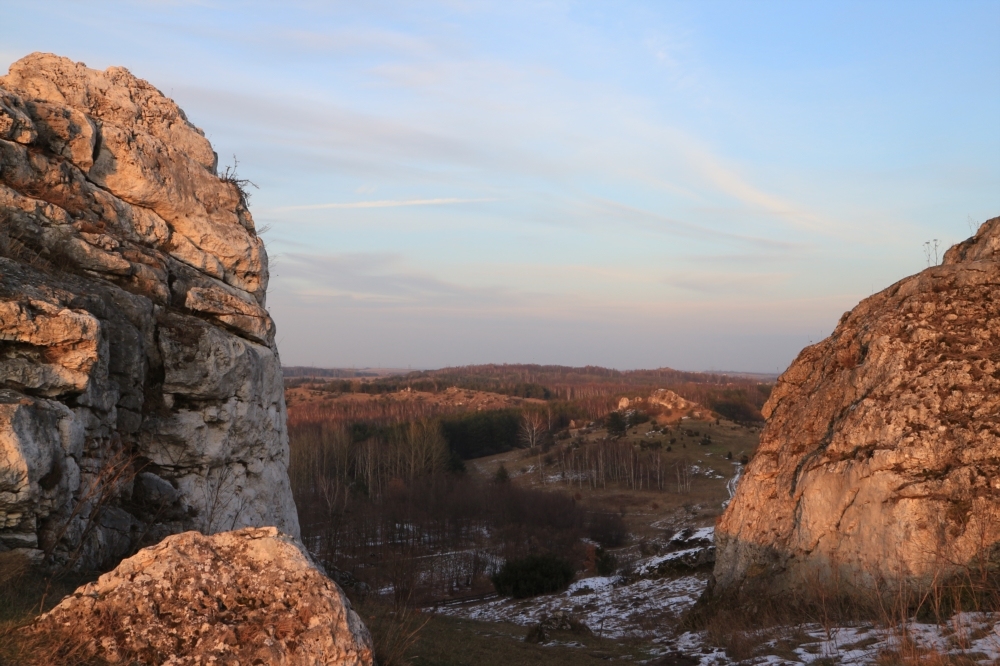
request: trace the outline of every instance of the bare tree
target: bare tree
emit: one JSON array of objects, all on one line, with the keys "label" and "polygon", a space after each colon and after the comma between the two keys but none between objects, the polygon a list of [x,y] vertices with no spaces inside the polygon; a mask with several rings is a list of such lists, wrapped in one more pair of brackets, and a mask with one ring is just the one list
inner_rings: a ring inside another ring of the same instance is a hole
[{"label": "bare tree", "polygon": [[533,449],[541,443],[543,436],[546,431],[544,420],[540,414],[536,412],[524,411],[522,415],[522,420],[519,434],[521,441],[531,449]]},{"label": "bare tree", "polygon": [[681,461],[675,464],[675,472],[677,480],[677,493],[691,493],[691,482],[692,472],[691,465],[686,457]]}]

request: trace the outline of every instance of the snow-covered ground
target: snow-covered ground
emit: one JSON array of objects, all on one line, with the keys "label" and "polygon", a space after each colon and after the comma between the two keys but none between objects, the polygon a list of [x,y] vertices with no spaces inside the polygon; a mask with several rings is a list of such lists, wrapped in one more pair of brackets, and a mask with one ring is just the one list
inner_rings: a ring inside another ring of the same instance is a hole
[{"label": "snow-covered ground", "polygon": [[[775,638],[767,641],[756,650],[760,655],[737,663],[742,665],[787,664],[835,664],[841,666],[867,666],[878,662],[880,656],[895,652],[910,659],[905,663],[923,663],[946,656],[955,661],[936,660],[932,663],[979,664],[988,665],[1000,663],[1000,614],[964,613],[955,616],[947,626],[910,622],[904,627],[883,628],[870,625],[825,628],[815,624],[788,627]],[[702,634],[687,632],[675,638],[658,639],[654,642],[661,646],[659,654],[680,653],[696,659],[701,666],[726,666],[736,663],[720,649],[707,646]]]},{"label": "snow-covered ground", "polygon": [[652,657],[680,652],[702,666],[785,664],[837,664],[843,666],[861,666],[876,663],[880,654],[894,650],[913,655],[929,650],[965,659],[954,663],[1000,664],[1000,615],[969,613],[957,615],[946,627],[912,621],[904,627],[885,628],[872,625],[825,627],[815,624],[784,627],[777,630],[755,650],[759,656],[739,662],[729,658],[723,649],[709,645],[703,632],[676,633],[677,618],[692,605],[706,586],[706,575],[693,575],[669,579],[640,579],[626,586],[614,577],[592,577],[575,581],[566,592],[522,600],[496,599],[471,604],[438,608],[437,613],[484,621],[513,623],[527,627],[558,611],[566,612],[585,624],[598,636],[609,638],[646,638],[656,645]]},{"label": "snow-covered ground", "polygon": [[537,624],[543,616],[559,611],[567,612],[582,622],[597,635],[609,638],[640,637],[655,638],[663,634],[665,628],[676,623],[677,615],[690,608],[704,589],[708,576],[701,575],[667,579],[640,579],[628,585],[619,585],[616,577],[592,577],[575,581],[566,592],[520,600],[510,599],[495,599],[467,605],[448,606],[437,609],[437,613],[484,621],[509,622],[526,626]]},{"label": "snow-covered ground", "polygon": [[[709,644],[704,633],[678,633],[678,618],[694,604],[707,585],[708,574],[700,570],[684,576],[684,565],[698,566],[713,547],[714,528],[707,527],[680,531],[667,542],[668,552],[636,561],[629,576],[595,576],[576,580],[565,592],[518,600],[496,597],[469,603],[443,606],[433,610],[440,614],[490,622],[509,622],[528,627],[561,610],[586,625],[595,635],[610,639],[633,638],[649,640],[654,645],[653,656],[681,653],[701,666],[736,664],[722,649]],[[753,651],[757,656],[737,663],[744,664],[831,664],[858,666],[875,663],[881,654],[894,650],[910,655],[929,650],[963,659],[962,664],[1000,664],[1000,614],[967,613],[956,615],[946,627],[912,621],[905,626],[887,628],[871,625],[828,627],[812,624],[775,628],[756,641],[760,643]]]},{"label": "snow-covered ground", "polygon": [[[457,603],[432,609],[440,614],[490,622],[508,622],[528,627],[561,610],[587,626],[595,635],[610,639],[628,638],[645,639],[655,646],[650,657],[655,659],[672,654],[685,656],[673,662],[711,666],[782,664],[859,666],[873,664],[894,651],[908,658],[907,663],[920,663],[934,657],[937,663],[1000,665],[1000,614],[966,613],[956,615],[946,626],[909,621],[905,626],[883,627],[875,624],[825,627],[814,623],[775,628],[749,639],[755,656],[738,662],[728,656],[722,648],[711,645],[703,632],[680,632],[677,620],[694,604],[707,586],[708,576],[704,566],[714,560],[714,527],[689,527],[673,534],[675,518],[666,518],[652,524],[674,535],[659,542],[658,554],[635,561],[628,573],[609,577],[594,576],[577,580],[565,592],[518,600],[493,597],[463,604]],[[735,474],[726,486],[731,500],[744,467],[735,463]],[[709,476],[718,474],[713,468],[693,466],[693,472]],[[583,648],[582,642],[554,642],[549,644]]]}]

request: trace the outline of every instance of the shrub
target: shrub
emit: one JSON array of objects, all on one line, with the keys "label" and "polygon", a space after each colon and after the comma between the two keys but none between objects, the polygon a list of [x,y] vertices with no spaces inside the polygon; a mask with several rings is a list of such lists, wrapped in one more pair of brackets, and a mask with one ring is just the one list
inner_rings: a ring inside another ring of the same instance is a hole
[{"label": "shrub", "polygon": [[625,416],[619,411],[614,411],[609,413],[605,420],[605,426],[609,435],[618,436],[625,434],[627,427],[627,421]]},{"label": "shrub", "polygon": [[506,409],[462,414],[442,419],[441,430],[451,450],[463,460],[503,453],[517,447],[521,421],[519,410]]},{"label": "shrub", "polygon": [[618,564],[617,556],[613,553],[605,550],[602,548],[597,548],[595,555],[595,561],[597,573],[602,576],[609,576],[613,574],[617,568]]},{"label": "shrub", "polygon": [[627,420],[629,426],[639,425],[650,421],[650,415],[646,412],[637,410],[630,413]]},{"label": "shrub", "polygon": [[569,560],[550,554],[541,554],[507,561],[501,570],[490,579],[499,595],[517,598],[524,598],[549,593],[561,591],[567,588],[575,574],[574,568]]},{"label": "shrub", "polygon": [[625,544],[628,536],[627,528],[624,521],[620,515],[612,513],[598,513],[591,516],[588,527],[588,537],[597,542],[604,548],[618,547]]}]

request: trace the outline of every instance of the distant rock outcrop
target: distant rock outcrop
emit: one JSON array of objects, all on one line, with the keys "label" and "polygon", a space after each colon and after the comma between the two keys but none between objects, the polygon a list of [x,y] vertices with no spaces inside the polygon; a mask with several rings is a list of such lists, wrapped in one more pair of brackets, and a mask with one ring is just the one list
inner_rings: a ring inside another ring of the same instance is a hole
[{"label": "distant rock outcrop", "polygon": [[[669,389],[656,389],[649,397],[649,405],[656,406],[673,412],[684,413],[693,410],[703,410],[703,408],[698,404],[685,399]],[[701,412],[693,413],[696,418],[701,416]]]},{"label": "distant rock outcrop", "polygon": [[247,529],[207,537],[194,531],[176,535],[125,560],[113,571],[76,591],[28,628],[27,634],[46,637],[48,644],[61,644],[61,657],[77,663],[131,663],[183,665],[239,663],[243,664],[369,666],[373,663],[371,636],[338,587],[315,567],[297,542],[279,534],[275,528]]},{"label": "distant rock outcrop", "polygon": [[868,594],[885,582],[900,583],[918,591],[966,566],[997,556],[1000,539],[1000,217],[986,222],[972,238],[948,250],[942,265],[931,267],[867,299],[844,315],[830,338],[806,349],[779,379],[762,413],[768,418],[759,447],[717,528],[716,595],[807,590],[817,585],[833,585],[846,595]]},{"label": "distant rock outcrop", "polygon": [[647,398],[639,397],[634,398],[622,397],[618,404],[618,410],[625,410],[630,408],[638,408],[640,404],[646,402],[649,406],[667,410],[667,414],[689,412],[696,418],[701,418],[702,411],[693,412],[690,410],[705,410],[699,404],[687,400],[671,390],[661,388],[653,391]]},{"label": "distant rock outcrop", "polygon": [[175,104],[146,82],[117,66],[101,72],[53,55],[33,54],[15,63],[0,81],[0,549],[24,548],[58,563],[86,567],[111,565],[140,545],[183,530],[216,531],[271,524],[297,537],[298,524],[287,475],[288,451],[282,378],[271,319],[265,308],[267,257],[237,180],[219,177],[213,147]]}]

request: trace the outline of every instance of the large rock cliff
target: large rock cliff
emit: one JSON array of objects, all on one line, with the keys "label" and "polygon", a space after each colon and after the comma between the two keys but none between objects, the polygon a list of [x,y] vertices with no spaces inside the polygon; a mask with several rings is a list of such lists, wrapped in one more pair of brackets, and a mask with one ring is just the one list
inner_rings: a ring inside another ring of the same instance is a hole
[{"label": "large rock cliff", "polygon": [[802,593],[823,585],[848,596],[866,595],[888,583],[920,591],[971,564],[977,566],[997,551],[1000,540],[1000,217],[985,222],[974,237],[948,250],[942,265],[931,267],[867,299],[844,316],[830,338],[805,349],[781,377],[763,411],[768,420],[759,447],[717,529],[716,595],[748,594],[760,591]]},{"label": "large rock cliff", "polygon": [[0,81],[0,549],[27,548],[57,564],[103,566],[170,533],[193,529],[209,532],[272,524],[297,537],[298,524],[287,476],[286,412],[273,323],[265,307],[268,261],[238,181],[219,177],[213,147],[171,99],[120,67],[100,72],[50,54],[33,54],[15,63]]}]

